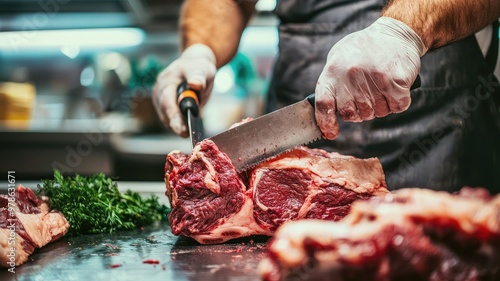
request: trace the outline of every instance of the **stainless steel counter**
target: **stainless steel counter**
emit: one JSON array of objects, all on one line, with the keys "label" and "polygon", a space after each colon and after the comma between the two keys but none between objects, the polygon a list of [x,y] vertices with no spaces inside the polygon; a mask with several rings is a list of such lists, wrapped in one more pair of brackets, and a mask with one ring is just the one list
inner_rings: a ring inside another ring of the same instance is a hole
[{"label": "stainless steel counter", "polygon": [[260,281],[257,270],[258,264],[265,254],[267,237],[246,238],[220,245],[201,245],[191,239],[173,236],[169,227],[164,223],[148,227],[142,230],[126,231],[111,235],[91,235],[76,237],[65,237],[38,250],[32,255],[27,263],[15,268],[15,273],[11,273],[4,270],[0,271],[0,281],[26,281],[30,280],[59,281],[81,280],[90,281],[121,281],[126,280],[141,281],[170,280],[181,281],[188,280],[197,281],[220,280],[243,281]]},{"label": "stainless steel counter", "polygon": [[[146,281],[189,280],[197,281],[220,280],[249,281],[259,280],[257,269],[258,263],[265,253],[267,237],[257,237],[240,239],[220,245],[201,245],[189,238],[174,236],[166,221],[145,228],[131,231],[124,231],[114,234],[87,235],[78,237],[64,237],[60,240],[49,244],[41,249],[37,249],[28,262],[15,268],[15,274],[8,272],[4,269],[0,270],[0,281],[35,281],[39,280],[48,281],[62,281],[77,280],[94,281],[103,280],[107,281],[120,280]],[[165,189],[164,182],[148,182],[118,181],[118,187],[121,192],[128,189],[138,192],[145,196],[152,194],[157,195],[163,203],[168,204],[168,198],[164,195]],[[17,182],[35,189],[39,182],[34,181]],[[0,185],[0,193],[5,192],[8,185]],[[158,261],[158,264],[144,263],[149,260]]]}]

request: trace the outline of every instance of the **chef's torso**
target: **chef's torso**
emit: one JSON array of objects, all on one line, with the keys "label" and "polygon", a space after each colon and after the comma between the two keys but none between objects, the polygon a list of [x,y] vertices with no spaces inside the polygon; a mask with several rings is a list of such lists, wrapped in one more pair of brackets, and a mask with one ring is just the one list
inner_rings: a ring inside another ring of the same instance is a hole
[{"label": "chef's torso", "polygon": [[[492,74],[491,63],[485,59],[474,35],[458,42],[430,52],[423,57],[421,73],[422,87],[412,92],[412,104],[406,112],[360,123],[341,122],[340,134],[335,141],[319,141],[315,146],[360,157],[379,157],[382,163],[389,188],[393,189],[412,186],[454,191],[465,185],[486,187],[495,192],[500,192],[500,86]],[[386,1],[380,0],[355,1],[351,0],[282,0],[277,3],[276,12],[281,21],[279,53],[273,74],[268,101],[268,112],[300,100],[314,91],[315,85],[326,61],[327,54],[332,46],[346,35],[364,28],[377,19]]]}]

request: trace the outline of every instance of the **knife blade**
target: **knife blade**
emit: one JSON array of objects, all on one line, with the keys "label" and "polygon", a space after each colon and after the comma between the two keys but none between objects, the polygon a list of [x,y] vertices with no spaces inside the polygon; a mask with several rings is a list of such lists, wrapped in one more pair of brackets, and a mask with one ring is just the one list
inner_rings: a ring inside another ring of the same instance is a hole
[{"label": "knife blade", "polygon": [[204,139],[204,129],[202,119],[200,115],[199,109],[200,99],[200,95],[198,91],[190,88],[186,81],[179,85],[177,92],[177,103],[179,108],[187,122],[188,126],[189,134],[192,147],[193,149],[196,143]]},{"label": "knife blade", "polygon": [[300,145],[306,144],[322,137],[322,133],[316,123],[314,111],[314,93],[306,99],[265,115],[209,138],[215,143],[220,150],[228,155],[237,171],[240,172],[268,159],[292,149]]},{"label": "knife blade", "polygon": [[[226,153],[231,160],[236,170],[240,172],[252,167],[266,160],[270,159],[301,145],[305,145],[321,138],[323,134],[320,130],[316,122],[315,113],[315,95],[311,94],[306,99],[260,117],[223,132],[210,138],[222,152]],[[421,83],[420,76],[417,77],[410,90],[418,88]]]}]

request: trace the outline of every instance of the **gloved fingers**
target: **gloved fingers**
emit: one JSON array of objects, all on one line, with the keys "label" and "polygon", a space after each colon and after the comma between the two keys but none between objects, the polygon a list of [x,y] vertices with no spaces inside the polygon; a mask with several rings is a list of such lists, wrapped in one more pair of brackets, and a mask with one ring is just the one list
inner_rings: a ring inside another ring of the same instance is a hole
[{"label": "gloved fingers", "polygon": [[411,102],[410,89],[412,85],[415,81],[417,77],[420,70],[421,63],[419,57],[408,59],[407,64],[399,64],[396,66],[394,68],[392,80],[393,81],[392,88],[393,93],[390,97],[386,97],[393,112],[398,113],[404,111],[409,107]]},{"label": "gloved fingers", "polygon": [[361,120],[355,100],[352,97],[348,98],[344,98],[351,95],[349,94],[338,94],[336,99],[337,103],[337,111],[341,119],[348,122],[360,122]]},{"label": "gloved fingers", "polygon": [[211,63],[206,63],[201,66],[199,65],[195,68],[191,67],[183,70],[183,74],[187,82],[191,88],[200,91],[200,106],[203,107],[206,103],[213,87],[213,81],[215,76],[216,70],[216,66]]},{"label": "gloved fingers", "polygon": [[171,71],[168,67],[167,69],[163,70],[157,77],[155,84],[153,88],[152,97],[153,104],[158,116],[163,124],[167,127],[168,127],[169,121],[165,108],[161,101],[163,97],[161,96],[164,94],[165,80],[168,79],[168,76]]},{"label": "gloved fingers", "polygon": [[200,91],[204,90],[206,86],[207,81],[206,80],[206,76],[203,70],[197,69],[193,69],[195,70],[191,70],[184,73],[184,77],[186,78],[186,81],[192,89]]},{"label": "gloved fingers", "polygon": [[392,78],[390,80],[392,81],[388,90],[383,92],[383,94],[387,101],[389,107],[392,113],[399,113],[405,111],[410,106],[411,100],[410,93],[410,89],[412,81],[409,81],[407,72],[403,77],[402,73],[397,73],[400,71],[395,71]]},{"label": "gloved fingers", "polygon": [[214,53],[209,47],[202,44],[194,44],[184,50],[180,57],[169,65],[166,69],[159,74],[153,90],[153,101],[159,117],[163,123],[177,134],[184,137],[188,137],[188,131],[184,116],[181,113],[177,103],[177,90],[180,84],[185,80],[194,89],[200,91],[201,106],[205,104],[211,91],[216,70],[216,59]]},{"label": "gloved fingers", "polygon": [[[335,91],[334,94],[336,101],[336,108],[340,118],[345,121],[354,122],[359,122],[360,118],[357,106],[356,99],[353,95],[359,95],[358,89],[356,89],[358,82],[353,80],[353,76],[349,74],[349,71],[346,71],[346,75],[341,75],[339,79],[335,79],[331,78],[338,74],[334,73],[330,73],[330,77],[331,81],[329,81]],[[341,68],[336,68],[334,64],[330,63],[328,69],[339,69]],[[340,71],[341,74],[344,71]],[[357,71],[353,71],[354,74]]]},{"label": "gloved fingers", "polygon": [[160,86],[158,82],[156,82],[153,88],[152,98],[153,104],[158,116],[162,123],[166,126],[168,126],[169,121],[165,111],[161,109],[161,101],[160,103],[161,95],[162,90],[161,92]]},{"label": "gloved fingers", "polygon": [[177,104],[177,89],[180,83],[170,83],[164,87],[164,92],[160,101],[163,109],[167,116],[169,121],[168,125],[174,132],[182,137],[188,137],[188,131],[186,123],[184,118]]},{"label": "gloved fingers", "polygon": [[374,118],[374,111],[372,99],[372,86],[368,82],[372,80],[363,70],[355,67],[348,70],[348,80],[351,87],[351,95],[355,103],[357,110],[358,119],[354,119],[348,120],[344,119],[345,121],[358,122],[366,120],[370,120]]},{"label": "gloved fingers", "polygon": [[173,130],[177,134],[183,137],[187,137],[187,127],[177,104],[177,89],[181,82],[181,78],[169,77],[165,77],[161,80],[161,73],[154,87],[153,94],[153,99],[155,107],[162,123]]},{"label": "gloved fingers", "polygon": [[388,102],[384,94],[390,92],[391,81],[385,73],[377,72],[378,71],[371,73],[367,80],[367,84],[369,89],[371,89],[371,95],[370,95],[373,107],[374,117],[382,117],[386,116],[392,112],[388,104]]},{"label": "gloved fingers", "polygon": [[408,90],[404,89],[404,93],[400,95],[385,95],[388,105],[391,111],[391,113],[399,113],[404,111],[408,109],[411,103],[410,92],[408,88]]},{"label": "gloved fingers", "polygon": [[316,87],[315,92],[316,95],[315,100],[315,115],[317,123],[325,138],[332,140],[336,138],[339,132],[339,126],[336,115],[337,107],[334,89],[330,83],[324,81],[320,78]]},{"label": "gloved fingers", "polygon": [[388,116],[391,112],[391,110],[386,99],[384,95],[377,91],[373,93],[373,105],[374,113],[375,117],[379,117],[377,118]]},{"label": "gloved fingers", "polygon": [[[329,101],[334,99],[338,114],[343,120],[355,122],[386,116],[391,113],[399,113],[409,108],[411,102],[410,89],[411,85],[420,71],[420,59],[427,50],[418,36],[412,29],[401,22],[390,18],[380,18],[369,27],[363,30],[348,35],[335,44],[328,53],[327,64],[323,70],[319,82],[328,86],[316,87],[317,100],[319,95],[326,95],[323,91],[330,93],[331,97],[323,98]],[[322,119],[327,119],[321,109],[317,109],[317,117],[320,127],[325,134],[330,130]],[[320,97],[318,105],[325,102]],[[328,120],[333,119],[330,115]]]}]

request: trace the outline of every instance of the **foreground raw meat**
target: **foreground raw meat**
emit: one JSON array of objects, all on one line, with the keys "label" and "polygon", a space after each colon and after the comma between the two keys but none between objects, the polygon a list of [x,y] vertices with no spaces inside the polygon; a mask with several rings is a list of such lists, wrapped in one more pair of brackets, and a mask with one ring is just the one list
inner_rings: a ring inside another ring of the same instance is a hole
[{"label": "foreground raw meat", "polygon": [[14,196],[0,195],[0,267],[7,267],[12,268],[27,261],[28,257],[36,248],[40,248],[48,243],[56,240],[68,232],[69,225],[65,218],[61,213],[55,212],[51,212],[46,202],[36,196],[32,190],[19,185],[15,190]]},{"label": "foreground raw meat", "polygon": [[356,280],[360,281],[369,280],[429,280],[433,281],[500,280],[500,194],[492,199],[484,189],[465,188],[457,195],[421,189],[404,189],[388,195],[353,204],[350,214],[341,222],[328,222],[312,220],[289,223],[279,228],[270,244],[268,257],[260,263],[259,270],[264,280]]},{"label": "foreground raw meat", "polygon": [[197,144],[190,156],[174,150],[167,157],[165,179],[167,186],[166,193],[170,200],[171,208],[169,219],[174,234],[192,237],[201,243],[208,244],[221,243],[230,239],[252,235],[272,235],[277,228],[285,222],[305,218],[313,218],[329,220],[339,220],[349,213],[351,203],[355,200],[388,193],[382,168],[378,159],[374,158],[364,160],[316,149],[301,147],[255,167],[246,174],[239,176],[227,156],[217,149],[216,145],[208,139]]}]

